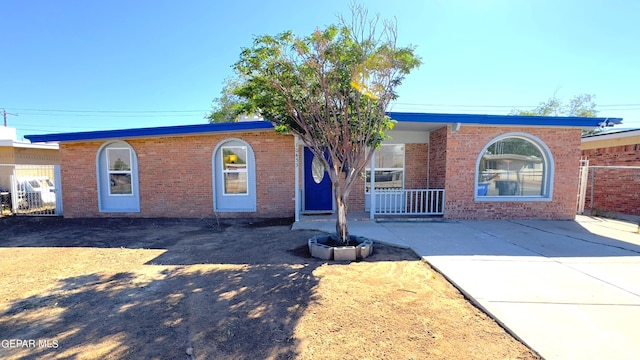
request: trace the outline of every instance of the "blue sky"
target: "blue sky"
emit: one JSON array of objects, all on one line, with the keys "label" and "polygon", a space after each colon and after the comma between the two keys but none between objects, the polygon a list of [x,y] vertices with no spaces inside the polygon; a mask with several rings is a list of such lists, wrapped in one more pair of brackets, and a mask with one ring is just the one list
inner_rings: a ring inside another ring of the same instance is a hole
[{"label": "blue sky", "polygon": [[[296,0],[256,1],[64,1],[0,1],[0,107],[20,116],[8,116],[9,126],[16,127],[19,135],[202,123],[213,99],[219,95],[224,79],[232,75],[231,65],[238,59],[241,48],[250,46],[254,35],[273,34],[286,30],[305,36],[320,27],[337,22],[337,14],[349,14],[348,1],[326,0],[313,2]],[[400,97],[390,110],[399,111],[506,114],[513,108],[532,107],[556,94],[566,100],[580,93],[595,94],[600,116],[624,117],[624,128],[640,127],[640,25],[640,1],[546,0],[467,0],[375,1],[362,1],[371,12],[398,19],[399,45],[414,44],[423,60],[423,66],[409,75],[399,90]]]}]

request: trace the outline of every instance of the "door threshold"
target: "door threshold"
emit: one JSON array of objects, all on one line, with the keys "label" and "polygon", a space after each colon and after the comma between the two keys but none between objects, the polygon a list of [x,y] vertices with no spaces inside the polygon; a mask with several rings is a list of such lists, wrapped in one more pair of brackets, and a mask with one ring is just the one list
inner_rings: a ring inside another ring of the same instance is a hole
[{"label": "door threshold", "polygon": [[335,212],[331,210],[321,211],[323,210],[315,210],[313,211],[302,211],[301,214],[304,215],[333,215]]}]

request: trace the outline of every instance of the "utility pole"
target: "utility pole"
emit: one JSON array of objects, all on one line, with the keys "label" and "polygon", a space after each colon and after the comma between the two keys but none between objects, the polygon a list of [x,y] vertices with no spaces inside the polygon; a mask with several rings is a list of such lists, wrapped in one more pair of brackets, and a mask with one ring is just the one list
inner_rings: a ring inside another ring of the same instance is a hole
[{"label": "utility pole", "polygon": [[16,116],[20,116],[17,114],[9,113],[8,114],[4,108],[2,110],[4,122],[4,127],[6,127],[8,126],[7,121],[7,115]]}]

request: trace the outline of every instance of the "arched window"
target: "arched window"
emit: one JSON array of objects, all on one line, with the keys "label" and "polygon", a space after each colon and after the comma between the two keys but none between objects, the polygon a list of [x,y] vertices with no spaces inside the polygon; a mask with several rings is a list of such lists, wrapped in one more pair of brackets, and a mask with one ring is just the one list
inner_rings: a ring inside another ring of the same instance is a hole
[{"label": "arched window", "polygon": [[475,199],[479,201],[539,201],[550,200],[552,195],[553,159],[550,150],[542,141],[532,135],[521,133],[513,133],[503,135],[493,140],[486,145],[477,159],[476,172],[476,186]]},{"label": "arched window", "polygon": [[138,186],[138,179],[137,156],[134,150],[128,143],[121,141],[113,141],[104,144],[98,152],[96,164],[97,168],[97,178],[99,211],[104,212],[140,212],[140,204]]},{"label": "arched window", "polygon": [[256,212],[256,188],[255,157],[251,146],[247,143],[239,139],[228,139],[219,144],[216,148],[213,155],[213,164],[214,204],[214,210],[221,212]]}]

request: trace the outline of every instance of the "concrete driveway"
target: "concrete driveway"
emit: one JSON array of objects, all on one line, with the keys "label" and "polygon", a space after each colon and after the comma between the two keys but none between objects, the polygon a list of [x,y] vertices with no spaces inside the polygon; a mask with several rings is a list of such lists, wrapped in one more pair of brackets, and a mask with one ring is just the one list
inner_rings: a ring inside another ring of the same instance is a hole
[{"label": "concrete driveway", "polygon": [[[351,233],[411,248],[444,275],[471,299],[493,316],[517,337],[547,359],[637,359],[640,351],[640,237],[634,224],[606,219],[578,216],[575,221],[507,221],[353,222],[349,224]],[[333,231],[333,222],[298,222],[294,227]]]}]

